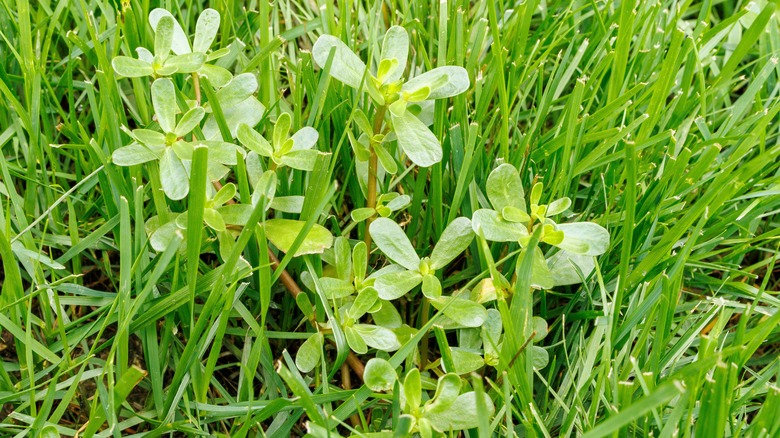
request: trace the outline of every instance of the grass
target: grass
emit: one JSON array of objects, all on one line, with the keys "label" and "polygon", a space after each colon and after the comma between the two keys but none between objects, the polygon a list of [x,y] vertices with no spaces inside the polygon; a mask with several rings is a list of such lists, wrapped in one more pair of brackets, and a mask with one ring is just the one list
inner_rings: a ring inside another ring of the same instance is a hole
[{"label": "grass", "polygon": [[[279,111],[290,111],[295,129],[312,125],[319,133],[318,149],[332,154],[312,172],[282,170],[277,194],[304,196],[301,220],[362,241],[365,225],[350,226],[349,211],[365,206],[347,133],[355,129],[353,111],[367,104],[366,97],[328,77],[312,62],[311,45],[322,32],[337,35],[364,59],[378,55],[384,30],[396,23],[410,31],[412,68],[463,65],[472,81],[467,93],[436,103],[432,130],[443,142],[444,161],[429,168],[400,168],[395,178],[386,177],[380,188],[410,195],[413,203],[397,217],[420,254],[427,254],[449,222],[487,206],[485,179],[500,161],[517,166],[527,192],[534,180],[545,183],[544,202],[568,195],[577,219],[595,221],[610,230],[611,245],[586,283],[525,294],[492,304],[502,315],[506,343],[517,356],[464,377],[463,385],[490,396],[496,411],[462,436],[779,436],[780,311],[777,257],[780,246],[780,67],[780,18],[772,1],[520,2],[352,2],[351,8],[329,2],[249,2],[247,9],[229,2],[161,1],[191,34],[199,12],[210,5],[223,17],[214,47],[234,47],[232,73],[254,72],[260,85],[257,97],[269,111],[259,126],[268,128]],[[336,318],[328,300],[303,286],[303,272],[316,279],[329,269],[318,255],[295,257],[270,249],[262,226],[244,227],[228,257],[218,256],[217,244],[201,226],[198,214],[190,214],[188,231],[177,238],[188,250],[151,251],[144,225],[148,219],[204,204],[203,190],[180,202],[166,199],[152,167],[120,168],[110,162],[111,152],[130,142],[122,128],[154,124],[149,79],[118,79],[110,63],[116,55],[134,56],[137,45],[152,48],[154,35],[147,22],[151,2],[3,0],[0,16],[0,216],[1,436],[304,436],[325,436],[328,428],[345,435],[389,429],[400,412],[398,391],[380,395],[361,385],[362,367],[374,356],[385,357],[402,372],[421,366],[427,399],[460,337],[435,325],[442,315],[416,292],[397,303],[406,324],[417,330],[393,353],[350,354],[344,335],[335,327],[322,362],[309,374],[297,371],[294,353],[316,331],[312,323]],[[441,278],[446,295],[492,275],[517,276],[515,291],[529,290],[530,263],[518,262],[518,246],[475,241]],[[534,369],[526,349],[534,332],[532,315],[545,319],[550,331],[540,343],[551,359],[544,368]],[[247,203],[253,195],[241,159],[228,179],[238,186],[237,202]],[[194,94],[191,80],[175,76],[181,108]],[[193,177],[204,183],[207,149],[195,152]],[[214,91],[203,78],[204,100],[215,103]],[[379,268],[387,261],[375,250],[369,265]],[[248,224],[266,219],[258,207]]]}]

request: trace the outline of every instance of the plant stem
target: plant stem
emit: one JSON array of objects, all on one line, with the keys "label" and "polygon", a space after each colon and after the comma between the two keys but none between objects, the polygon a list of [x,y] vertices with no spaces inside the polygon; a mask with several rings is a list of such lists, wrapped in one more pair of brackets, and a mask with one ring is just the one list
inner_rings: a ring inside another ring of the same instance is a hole
[{"label": "plant stem", "polygon": [[[369,166],[367,184],[367,207],[374,209],[376,206],[377,195],[376,186],[378,163],[378,158],[374,149],[373,144],[369,146],[370,152]],[[380,106],[377,110],[375,114],[373,130],[375,135],[381,133],[381,130],[387,108],[387,106]],[[369,218],[366,222],[366,227],[364,235],[364,240],[368,250],[370,253],[372,240],[370,235],[369,228],[374,218]]]}]

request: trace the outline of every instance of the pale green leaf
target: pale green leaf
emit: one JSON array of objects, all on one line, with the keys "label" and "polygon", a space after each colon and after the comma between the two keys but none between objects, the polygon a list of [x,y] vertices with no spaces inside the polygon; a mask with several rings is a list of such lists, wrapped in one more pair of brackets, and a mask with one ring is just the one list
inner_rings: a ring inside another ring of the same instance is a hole
[{"label": "pale green leaf", "polygon": [[282,156],[281,161],[283,165],[296,169],[306,171],[312,171],[316,164],[318,157],[321,154],[316,150],[293,150]]},{"label": "pale green leaf", "polygon": [[424,296],[430,299],[433,299],[441,297],[442,291],[441,283],[437,277],[433,275],[429,274],[422,277],[422,291]]},{"label": "pale green leaf", "polygon": [[461,375],[473,372],[479,369],[485,365],[485,362],[483,358],[480,354],[460,348],[451,348],[450,351],[455,369],[453,370],[449,370],[445,369],[445,372],[452,372]]},{"label": "pale green leaf", "polygon": [[120,75],[126,77],[131,78],[149,76],[153,74],[154,72],[152,65],[144,60],[123,56],[117,56],[112,61],[112,65],[115,72]]},{"label": "pale green leaf", "polygon": [[400,147],[408,156],[410,160],[419,166],[424,167],[428,167],[441,161],[442,157],[442,148],[440,142],[432,132],[418,119],[414,115],[407,111],[400,117],[391,114],[391,118],[393,125],[393,129],[395,133]]},{"label": "pale green leaf", "polygon": [[[296,220],[275,218],[265,221],[265,233],[268,239],[278,248],[285,253],[289,251],[293,243],[304,228],[305,222]],[[295,256],[300,256],[306,254],[320,254],[327,248],[331,248],[333,241],[333,236],[327,229],[318,224],[314,224],[295,253]]]},{"label": "pale green leaf", "polygon": [[438,379],[437,387],[434,397],[426,403],[423,409],[423,415],[427,417],[429,415],[442,413],[448,411],[450,407],[454,404],[459,394],[461,386],[461,380],[456,374],[448,373]]},{"label": "pale green leaf", "polygon": [[[169,16],[162,16],[156,24],[152,24],[153,29],[155,30],[154,49],[155,57],[164,61],[168,56],[172,47],[175,21],[172,16],[168,15]],[[150,21],[152,17],[150,14]]]},{"label": "pale green leaf", "polygon": [[443,311],[444,315],[463,327],[480,327],[485,321],[488,315],[487,310],[480,304],[470,300],[458,297],[442,296],[435,299],[431,300],[431,304],[437,309]]},{"label": "pale green leaf", "polygon": [[242,123],[237,127],[237,138],[242,145],[262,156],[269,157],[273,154],[273,150],[271,144],[259,133],[247,125]]},{"label": "pale green leaf", "polygon": [[377,278],[374,285],[380,297],[385,300],[393,300],[401,297],[407,293],[422,282],[422,276],[418,271],[406,270],[408,271],[393,272],[382,275]]},{"label": "pale green leaf", "polygon": [[549,356],[548,352],[544,348],[534,345],[528,347],[533,350],[532,354],[533,358],[533,366],[535,370],[540,370],[544,368],[548,365],[549,361]]},{"label": "pale green leaf", "polygon": [[486,185],[487,196],[495,210],[500,212],[506,207],[513,207],[525,212],[527,211],[525,201],[525,197],[523,187],[517,170],[514,166],[505,163],[493,170],[488,177]]},{"label": "pale green leaf", "polygon": [[165,67],[175,67],[177,73],[192,73],[198,71],[203,66],[206,59],[205,55],[202,53],[196,52],[182,55],[173,56],[167,59],[165,63]]},{"label": "pale green leaf", "polygon": [[[476,428],[480,422],[477,405],[477,393],[472,391],[458,396],[454,402],[445,410],[438,410],[434,412],[425,413],[425,417],[435,429],[441,432]],[[490,417],[496,410],[489,396],[483,393],[484,404],[487,408]]]},{"label": "pale green leaf", "polygon": [[232,74],[224,68],[216,65],[208,64],[204,64],[198,71],[199,75],[207,78],[214,87],[225,87],[233,78]]},{"label": "pale green leaf", "polygon": [[185,198],[189,191],[189,176],[182,162],[172,149],[167,147],[160,161],[160,176],[162,188],[166,195],[173,200],[179,200]]},{"label": "pale green leaf", "polygon": [[156,8],[149,13],[149,21],[154,32],[159,32],[159,27],[160,23],[164,17],[168,17],[172,20],[171,37],[171,43],[169,43],[170,50],[171,50],[178,55],[186,54],[191,52],[189,41],[180,24],[174,18],[170,12],[161,8]]},{"label": "pale green leaf", "polygon": [[314,128],[308,127],[304,127],[299,130],[291,137],[293,141],[293,145],[292,150],[308,150],[313,148],[316,144],[319,136],[318,132]]},{"label": "pale green leaf", "polygon": [[608,231],[600,225],[590,222],[576,222],[578,223],[559,224],[558,229],[564,232],[564,237],[563,242],[557,245],[560,248],[572,253],[591,256],[597,256],[606,252],[609,247],[610,239]]},{"label": "pale green leaf", "polygon": [[386,328],[368,324],[355,324],[353,328],[362,338],[368,346],[383,351],[394,351],[400,348],[401,345],[395,333],[391,330]]},{"label": "pale green leaf", "polygon": [[357,320],[367,313],[372,309],[379,298],[377,291],[373,288],[366,288],[360,292],[349,308],[347,312],[350,318]]},{"label": "pale green leaf", "polygon": [[356,89],[360,88],[361,82],[366,69],[366,66],[358,56],[338,38],[330,35],[321,35],[315,43],[312,49],[312,55],[317,65],[323,68],[326,64],[330,54],[331,49],[335,49],[334,59],[331,66],[330,73],[334,78],[351,87]]},{"label": "pale green leaf", "polygon": [[388,258],[397,263],[410,270],[415,270],[419,269],[420,258],[417,255],[413,246],[403,231],[397,223],[387,218],[377,218],[369,227],[371,236],[379,248]]},{"label": "pale green leaf", "polygon": [[205,110],[201,107],[195,107],[186,112],[176,126],[173,132],[179,137],[182,137],[191,132],[198,125],[205,115]]},{"label": "pale green leaf", "polygon": [[319,280],[324,295],[329,299],[334,299],[343,298],[351,295],[355,292],[353,284],[347,280],[329,277],[321,277]]},{"label": "pale green leaf", "polygon": [[324,338],[320,331],[312,335],[305,341],[301,345],[296,353],[295,362],[296,367],[303,373],[307,373],[313,370],[319,362],[322,355],[323,340]]},{"label": "pale green leaf", "polygon": [[562,250],[555,254],[547,261],[553,278],[554,286],[558,286],[578,284],[582,282],[582,278],[580,274],[586,278],[595,270],[595,261],[593,256],[576,254]]},{"label": "pale green leaf", "polygon": [[359,208],[354,210],[350,213],[352,220],[356,222],[361,222],[366,220],[376,214],[376,210],[372,208]]},{"label": "pale green leaf", "polygon": [[[233,107],[246,100],[256,92],[258,87],[257,79],[253,73],[244,73],[236,76],[224,87],[218,91],[216,97],[223,112],[227,112]],[[253,126],[256,124],[251,124],[248,126]]]},{"label": "pale green leaf", "polygon": [[438,270],[445,266],[458,256],[469,246],[473,239],[474,235],[471,222],[468,218],[460,217],[452,221],[442,233],[431,255],[431,268]]},{"label": "pale green leaf", "polygon": [[365,366],[363,377],[365,385],[373,391],[378,392],[383,392],[392,390],[397,379],[397,375],[395,370],[393,367],[387,360],[379,358],[370,358]]},{"label": "pale green leaf", "polygon": [[301,213],[303,205],[305,198],[304,196],[284,196],[282,197],[275,197],[271,203],[271,208],[275,210],[280,212],[297,214]]},{"label": "pale green leaf", "polygon": [[368,352],[368,347],[366,343],[358,332],[352,327],[345,327],[344,332],[347,342],[350,348],[356,353],[360,354],[364,354]]},{"label": "pale green leaf", "polygon": [[334,240],[333,252],[335,261],[335,265],[337,273],[337,277],[348,282],[351,281],[352,269],[352,251],[348,237],[340,236]]},{"label": "pale green leaf", "polygon": [[112,155],[112,162],[118,166],[131,166],[159,159],[160,157],[154,153],[147,147],[138,143],[134,143],[120,148],[114,151]]},{"label": "pale green leaf", "polygon": [[176,115],[177,107],[174,84],[169,78],[161,78],[154,81],[151,88],[152,101],[158,123],[163,131],[167,133],[173,132],[176,126]]},{"label": "pale green leaf", "polygon": [[211,228],[216,231],[226,231],[226,226],[225,222],[219,212],[214,209],[210,208],[205,208],[203,216],[204,222]]},{"label": "pale green leaf", "polygon": [[528,231],[526,227],[520,223],[510,222],[503,220],[496,211],[488,209],[480,209],[473,213],[472,218],[472,227],[475,233],[479,234],[481,233],[486,240],[496,242],[512,242],[517,241],[524,236],[528,236]]},{"label": "pale green leaf", "polygon": [[215,9],[207,8],[200,13],[196,25],[196,29],[193,44],[193,52],[199,52],[206,53],[209,49],[215,38],[220,26],[220,15]]},{"label": "pale green leaf", "polygon": [[393,63],[393,67],[385,73],[381,80],[385,83],[389,83],[398,80],[402,75],[405,69],[408,57],[409,43],[409,37],[406,29],[400,26],[391,26],[384,36],[381,53],[381,60],[389,60],[393,59],[397,61]]},{"label": "pale green leaf", "polygon": [[413,78],[406,82],[402,87],[402,91],[406,93],[413,93],[419,89],[425,87],[430,87],[430,92],[427,99],[436,99],[454,96],[464,92],[470,87],[470,82],[467,71],[464,68],[456,66],[442,66],[434,69]]},{"label": "pale green leaf", "polygon": [[380,144],[376,144],[373,148],[378,158],[379,162],[386,171],[391,174],[396,174],[398,169],[396,162],[384,146]]}]

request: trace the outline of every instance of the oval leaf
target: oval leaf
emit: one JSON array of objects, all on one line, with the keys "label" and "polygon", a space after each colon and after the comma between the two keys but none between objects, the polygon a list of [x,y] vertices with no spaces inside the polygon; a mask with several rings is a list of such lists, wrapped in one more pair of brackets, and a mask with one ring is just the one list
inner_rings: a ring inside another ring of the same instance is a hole
[{"label": "oval leaf", "polygon": [[154,72],[152,65],[145,61],[124,56],[118,56],[112,60],[112,65],[115,72],[120,75],[126,77],[131,78],[149,76],[153,74]]},{"label": "oval leaf", "polygon": [[488,209],[480,209],[473,213],[472,220],[472,227],[475,233],[481,233],[486,240],[496,242],[506,242],[517,241],[524,236],[528,235],[527,227],[519,223],[510,222],[502,220],[496,211]]},{"label": "oval leaf", "polygon": [[[268,239],[278,248],[285,253],[289,252],[293,243],[302,231],[305,224],[303,221],[275,218],[265,221],[265,232]],[[320,254],[327,248],[331,247],[333,240],[332,234],[325,228],[318,224],[314,224],[295,253],[295,257],[306,254]]]},{"label": "oval leaf", "polygon": [[378,392],[388,391],[392,390],[397,379],[397,375],[395,370],[393,367],[387,360],[379,358],[372,358],[366,363],[363,377],[365,385],[373,391]]},{"label": "oval leaf", "polygon": [[393,129],[397,137],[398,144],[408,156],[410,160],[420,167],[428,167],[441,161],[442,157],[442,147],[435,135],[415,116],[410,111],[405,111],[400,117],[395,115],[391,114],[391,118],[393,125]]},{"label": "oval leaf", "polygon": [[471,222],[468,218],[460,217],[452,221],[442,233],[431,255],[431,267],[434,269],[440,269],[448,264],[465,250],[469,246],[473,239],[474,235]]},{"label": "oval leaf", "polygon": [[592,222],[580,222],[576,223],[559,224],[558,229],[564,232],[564,238],[562,242],[556,246],[572,253],[590,256],[597,256],[606,252],[609,247],[610,236],[607,230],[601,226]]},{"label": "oval leaf", "polygon": [[418,271],[419,267],[420,259],[411,243],[403,231],[397,223],[392,220],[385,218],[377,218],[369,227],[371,235],[376,244],[383,253],[393,261],[410,270]]},{"label": "oval leaf", "polygon": [[202,12],[198,18],[193,45],[193,51],[204,53],[208,51],[215,38],[220,26],[220,15],[215,9],[207,8]]},{"label": "oval leaf", "polygon": [[428,95],[428,99],[436,99],[454,96],[462,93],[468,89],[470,85],[470,81],[467,72],[464,68],[456,66],[442,66],[434,69],[413,78],[406,82],[403,86],[402,91],[410,94],[424,87],[428,87],[430,91]]},{"label": "oval leaf", "polygon": [[112,162],[118,166],[130,166],[140,164],[158,159],[160,158],[148,148],[138,143],[133,143],[129,145],[122,147],[114,151],[112,155]]},{"label": "oval leaf", "polygon": [[486,188],[488,198],[496,211],[501,211],[506,207],[514,207],[526,213],[525,197],[523,188],[519,174],[517,170],[513,165],[505,163],[499,166],[491,172],[487,179]]},{"label": "oval leaf", "polygon": [[163,17],[170,17],[172,21],[171,39],[170,48],[175,54],[179,55],[186,54],[191,52],[189,41],[181,26],[169,11],[161,8],[156,8],[149,13],[149,21],[152,28],[157,32],[159,31],[158,26]]},{"label": "oval leaf", "polygon": [[418,271],[406,270],[404,271],[387,273],[378,277],[374,283],[374,287],[377,291],[380,297],[385,300],[393,300],[401,297],[407,293],[422,282],[422,276]]},{"label": "oval leaf", "polygon": [[176,126],[176,112],[177,108],[174,85],[170,79],[166,78],[161,78],[154,81],[151,88],[151,92],[153,104],[158,123],[163,131],[167,133],[173,132]]},{"label": "oval leaf", "polygon": [[366,66],[358,56],[337,37],[329,35],[321,35],[312,48],[312,55],[316,63],[322,68],[326,65],[331,49],[336,49],[330,71],[330,75],[336,79],[349,86],[356,89],[360,88],[361,82],[366,69]]},{"label": "oval leaf", "polygon": [[314,369],[319,362],[322,354],[323,340],[323,335],[319,332],[310,336],[299,348],[296,354],[295,361],[296,366],[302,373],[307,373]]}]

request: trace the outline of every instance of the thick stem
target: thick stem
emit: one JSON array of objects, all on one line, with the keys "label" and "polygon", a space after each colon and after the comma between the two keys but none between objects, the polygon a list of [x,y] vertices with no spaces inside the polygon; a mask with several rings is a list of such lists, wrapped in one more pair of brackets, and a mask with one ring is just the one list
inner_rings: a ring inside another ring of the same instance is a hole
[{"label": "thick stem", "polygon": [[[377,180],[378,158],[374,149],[373,144],[369,146],[370,152],[369,167],[368,171],[367,188],[367,207],[372,209],[376,208],[377,194],[376,188]],[[375,113],[373,130],[375,135],[381,133],[381,130],[387,108],[386,106],[380,106]],[[366,222],[366,226],[364,238],[368,251],[370,251],[372,242],[369,230],[369,227],[374,218],[369,218]]]}]

